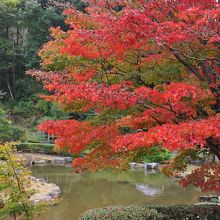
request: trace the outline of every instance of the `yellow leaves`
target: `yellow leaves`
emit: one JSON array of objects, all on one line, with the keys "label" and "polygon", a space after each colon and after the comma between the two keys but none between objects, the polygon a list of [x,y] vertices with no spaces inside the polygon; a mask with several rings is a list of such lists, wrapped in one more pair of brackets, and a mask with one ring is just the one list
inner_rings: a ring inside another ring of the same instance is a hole
[{"label": "yellow leaves", "polygon": [[209,107],[211,106],[206,106],[202,109],[210,116],[215,114],[215,112]]},{"label": "yellow leaves", "polygon": [[78,13],[73,16],[69,16],[66,20],[65,22],[70,25],[78,27],[79,26],[84,29],[95,29],[99,26],[98,25],[97,21],[89,15],[87,14],[78,12]]},{"label": "yellow leaves", "polygon": [[15,7],[17,5],[18,1],[19,0],[1,0],[0,4],[1,3],[2,4],[4,4],[8,7]]},{"label": "yellow leaves", "polygon": [[68,103],[67,105],[63,104],[61,104],[61,108],[65,111],[80,112],[84,112],[83,107],[84,109],[84,107],[88,102],[84,100],[80,99],[79,99],[75,101],[71,104]]},{"label": "yellow leaves", "polygon": [[31,188],[31,179],[30,181],[31,171],[24,166],[24,161],[21,157],[19,158],[14,147],[17,143],[6,143],[4,144],[0,144],[0,197],[3,201],[3,207],[0,208],[0,217],[5,219],[13,213],[15,217],[18,212],[20,216],[24,216],[28,219],[32,219],[33,214],[35,214],[40,211],[41,205],[34,205],[30,200],[30,196],[36,191]]},{"label": "yellow leaves", "polygon": [[52,28],[51,31],[51,37],[55,40],[52,40],[43,45],[43,47],[39,52],[38,54],[39,56],[42,60],[41,65],[45,70],[49,70],[53,69],[53,65],[56,64],[57,60],[63,60],[68,59],[68,58],[67,54],[65,54],[61,53],[61,52],[65,45],[64,40],[66,37],[67,36],[66,33],[61,30],[59,29],[61,28]]}]

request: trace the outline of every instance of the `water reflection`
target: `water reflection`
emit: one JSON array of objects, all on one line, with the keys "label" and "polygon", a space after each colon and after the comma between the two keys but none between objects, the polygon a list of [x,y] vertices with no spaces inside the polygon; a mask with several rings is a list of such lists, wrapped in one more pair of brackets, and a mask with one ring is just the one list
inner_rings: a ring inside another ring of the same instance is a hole
[{"label": "water reflection", "polygon": [[136,184],[136,189],[144,194],[144,195],[149,196],[154,196],[161,193],[164,189],[164,187],[163,185],[161,189],[159,188],[154,188],[147,185],[141,184]]},{"label": "water reflection", "polygon": [[124,172],[111,171],[99,172],[91,174],[88,173],[80,174],[73,173],[71,168],[61,167],[34,167],[33,172],[35,176],[44,178],[49,182],[55,183],[61,187],[62,193],[62,200],[58,205],[51,208],[45,212],[41,216],[36,219],[41,220],[77,220],[82,212],[92,208],[102,207],[112,205],[148,204],[165,204],[169,205],[174,204],[192,204],[197,202],[197,197],[202,193],[194,188],[183,188],[173,179],[168,178],[161,174],[157,173],[149,173],[145,176],[143,171],[131,171],[131,170]]}]

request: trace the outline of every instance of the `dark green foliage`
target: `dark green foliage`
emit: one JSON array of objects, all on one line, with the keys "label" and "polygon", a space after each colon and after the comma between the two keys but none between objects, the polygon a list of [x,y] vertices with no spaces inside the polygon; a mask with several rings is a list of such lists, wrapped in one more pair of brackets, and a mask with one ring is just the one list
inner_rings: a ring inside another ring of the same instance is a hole
[{"label": "dark green foliage", "polygon": [[152,162],[156,162],[160,163],[170,159],[172,155],[167,149],[164,149],[158,146],[154,146],[154,147],[147,149],[141,149],[137,151],[136,156],[132,159],[136,162],[147,162],[151,163]]},{"label": "dark green foliage", "polygon": [[54,154],[53,148],[54,150],[54,144],[35,143],[20,143],[16,145],[17,152],[18,151],[33,153],[39,153]]},{"label": "dark green foliage", "polygon": [[107,208],[89,210],[82,215],[80,219],[83,220],[126,220],[130,219],[135,220],[162,220],[163,215],[159,214],[158,214],[156,210],[143,207],[139,206],[128,206],[126,207],[120,206],[116,207],[105,207]]},{"label": "dark green foliage", "polygon": [[[25,51],[25,60],[27,68],[35,68],[39,67],[40,59],[37,54],[40,49],[41,49],[42,45],[50,39],[49,35],[49,31],[50,27],[64,26],[64,17],[61,12],[59,12],[54,8],[50,7],[45,10],[42,7],[40,1],[39,3],[33,0],[29,0],[24,3],[23,8],[19,9],[19,17],[21,25],[27,29],[28,31],[24,39],[23,47]],[[33,20],[35,22],[29,22]]]},{"label": "dark green foliage", "polygon": [[143,161],[146,162],[162,162],[170,159],[172,154],[166,149],[164,149],[156,146],[149,149],[149,154],[143,155]]},{"label": "dark green foliage", "polygon": [[5,122],[5,123],[0,120],[0,142],[4,142],[15,141],[20,139],[23,133],[21,129],[11,126],[9,123]]},{"label": "dark green foliage", "polygon": [[75,6],[78,11],[83,11],[84,12],[86,7],[87,7],[88,4],[83,1],[79,0],[70,0],[71,3],[73,3],[71,4]]},{"label": "dark green foliage", "polygon": [[16,6],[16,0],[13,1],[5,0],[0,2],[0,30],[1,28],[0,35],[0,90],[4,90],[7,91],[8,95],[11,99],[15,99],[16,93],[16,89],[15,84],[17,77],[20,77],[21,72],[24,71],[23,58],[21,43],[22,38],[19,32],[21,28],[18,23],[18,9]]},{"label": "dark green foliage", "polygon": [[10,102],[5,104],[5,109],[8,109],[8,111],[11,116],[12,121],[16,124],[25,128],[32,129],[36,127],[36,125],[47,119],[63,119],[68,118],[68,114],[57,108],[56,104],[52,103],[49,103],[41,99],[34,95],[32,95],[32,96],[21,99],[19,102],[13,101]]},{"label": "dark green foliage", "polygon": [[[14,123],[25,128],[33,128],[40,122],[49,118],[59,118],[65,116],[56,107],[54,104],[48,103],[41,100],[38,96],[39,93],[44,93],[42,86],[38,83],[32,77],[25,75],[25,71],[30,68],[34,68],[38,69],[40,66],[40,59],[38,55],[39,50],[42,48],[43,44],[50,40],[50,28],[59,26],[64,30],[68,29],[64,22],[65,16],[63,12],[64,7],[60,7],[60,5],[72,4],[74,6],[79,10],[84,10],[87,5],[79,0],[51,0],[47,1],[35,0],[1,0],[0,3],[0,85],[0,91],[7,92],[3,100],[0,100],[11,119]],[[47,7],[41,7],[44,3],[49,4]]]},{"label": "dark green foliage", "polygon": [[116,220],[120,219],[127,220],[131,219],[134,220],[172,220],[220,220],[220,205],[191,205],[193,206],[185,205],[176,206],[135,206],[113,207],[109,207],[89,210],[82,214],[80,220]]},{"label": "dark green foliage", "polygon": [[54,150],[55,145],[54,144],[42,143],[20,143],[16,145],[17,152],[18,151],[32,153],[37,153],[52,154],[56,154],[64,156],[70,156],[70,152],[69,154],[66,149],[61,150],[58,152]]},{"label": "dark green foliage", "polygon": [[178,205],[180,206],[162,206],[152,207],[160,213],[163,213],[164,217],[164,220],[220,220],[220,206],[218,205],[204,205],[182,206]]},{"label": "dark green foliage", "polygon": [[24,161],[18,158],[15,153],[13,144],[0,144],[0,158],[5,160],[0,160],[0,203],[0,219],[25,219],[29,220],[32,219],[33,215],[38,213],[44,205],[33,204],[29,199],[31,195],[35,192],[30,186],[31,186],[29,178],[30,178],[31,174],[30,170],[24,166]]},{"label": "dark green foliage", "polygon": [[5,116],[5,112],[0,108],[0,143],[8,142],[11,141],[15,141],[21,138],[23,131],[20,129],[15,127],[10,124],[10,121],[6,120]]}]

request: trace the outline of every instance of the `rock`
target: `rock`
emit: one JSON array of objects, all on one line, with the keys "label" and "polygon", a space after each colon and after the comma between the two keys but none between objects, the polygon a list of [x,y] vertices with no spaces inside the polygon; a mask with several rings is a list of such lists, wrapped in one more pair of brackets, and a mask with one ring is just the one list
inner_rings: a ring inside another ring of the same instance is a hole
[{"label": "rock", "polygon": [[72,162],[72,157],[68,156],[64,157],[64,156],[42,154],[36,153],[21,153],[16,155],[18,155],[18,157],[25,158],[26,158],[27,164],[28,165],[44,166],[49,165],[59,166],[63,166]]},{"label": "rock", "polygon": [[131,164],[130,162],[130,167],[133,168],[138,168],[153,169],[158,169],[159,165],[158,163],[145,163],[141,164],[143,163],[138,163],[132,162]]},{"label": "rock", "polygon": [[55,190],[59,192],[60,194],[61,192],[60,187],[53,183],[48,184],[48,186],[53,190]]},{"label": "rock", "polygon": [[58,198],[61,192],[60,187],[53,183],[47,183],[45,179],[42,178],[38,179],[34,177],[30,177],[30,179],[32,182],[30,188],[32,190],[35,192],[30,198],[30,201],[34,203],[34,204],[42,202],[48,202],[52,201],[57,198]]},{"label": "rock", "polygon": [[131,167],[135,167],[136,163],[135,162],[131,162],[130,165]]},{"label": "rock", "polygon": [[60,192],[56,190],[53,190],[49,192],[49,196],[50,196],[54,199],[59,197]]},{"label": "rock", "polygon": [[144,168],[144,164],[132,162],[131,164],[130,162],[130,166],[133,168]]},{"label": "rock", "polygon": [[56,164],[64,164],[65,162],[65,158],[54,158],[53,162]]},{"label": "rock", "polygon": [[71,158],[73,157],[66,157],[64,158],[66,163],[71,163],[73,159]]},{"label": "rock", "polygon": [[30,201],[34,203],[35,204],[41,202],[49,202],[53,200],[52,196],[51,196],[47,194],[35,193],[37,194],[35,194],[30,197]]},{"label": "rock", "polygon": [[136,164],[136,168],[144,168],[144,164],[138,163]]},{"label": "rock", "polygon": [[158,163],[145,163],[145,169],[158,169],[159,165]]},{"label": "rock", "polygon": [[47,182],[44,178],[40,178],[36,180],[40,181],[39,182],[43,183],[47,183]]},{"label": "rock", "polygon": [[38,180],[37,178],[33,176],[29,176],[28,179],[34,182]]},{"label": "rock", "polygon": [[38,160],[34,161],[34,164],[43,165],[47,164],[46,163],[46,161],[44,160]]}]

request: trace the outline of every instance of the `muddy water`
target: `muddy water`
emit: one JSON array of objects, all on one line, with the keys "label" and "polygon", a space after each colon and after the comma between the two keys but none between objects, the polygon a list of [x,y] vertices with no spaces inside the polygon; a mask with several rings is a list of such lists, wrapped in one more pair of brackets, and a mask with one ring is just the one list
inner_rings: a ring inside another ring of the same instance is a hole
[{"label": "muddy water", "polygon": [[141,170],[137,171],[128,170],[123,172],[111,171],[104,171],[96,173],[92,173],[77,174],[73,172],[71,168],[63,167],[33,167],[33,174],[37,177],[45,178],[48,182],[52,182],[60,186],[62,191],[62,198],[58,205],[52,207],[45,211],[41,216],[36,218],[38,220],[78,220],[80,215],[81,214],[88,209],[113,205],[146,204],[164,204],[168,205],[175,204],[192,204],[198,202],[197,197],[202,194],[200,191],[194,188],[182,188],[175,179],[170,179],[159,173],[147,173]]}]

